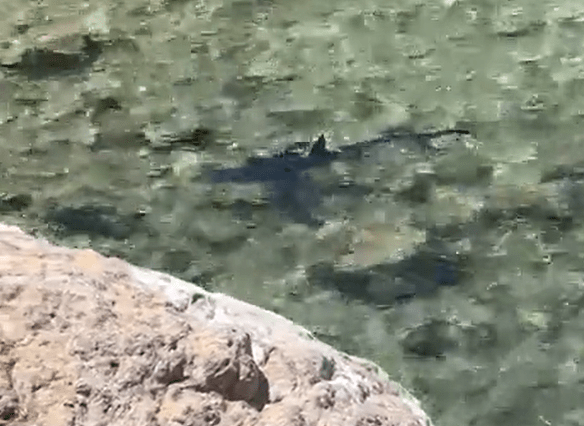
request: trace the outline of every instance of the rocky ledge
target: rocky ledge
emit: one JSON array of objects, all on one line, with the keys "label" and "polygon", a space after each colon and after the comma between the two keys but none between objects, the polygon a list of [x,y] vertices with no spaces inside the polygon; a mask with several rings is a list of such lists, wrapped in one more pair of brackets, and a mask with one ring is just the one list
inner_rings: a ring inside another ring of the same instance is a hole
[{"label": "rocky ledge", "polygon": [[104,257],[90,250],[74,250],[55,246],[27,235],[17,228],[0,224],[0,425],[238,425],[390,425],[426,426],[432,424],[415,399],[396,383],[392,382],[372,363],[339,352],[312,337],[308,331],[277,315],[221,294],[211,293],[165,274],[132,266],[118,259]]}]

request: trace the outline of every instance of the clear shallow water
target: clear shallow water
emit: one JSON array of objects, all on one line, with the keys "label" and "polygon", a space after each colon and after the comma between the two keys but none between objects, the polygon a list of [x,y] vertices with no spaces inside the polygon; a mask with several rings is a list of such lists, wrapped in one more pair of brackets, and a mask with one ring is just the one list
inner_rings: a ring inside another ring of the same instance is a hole
[{"label": "clear shallow water", "polygon": [[[70,4],[66,1],[39,7],[25,2],[2,5],[0,30],[2,73],[0,80],[0,160],[3,221],[14,222],[70,245],[87,246],[177,275],[277,311],[311,328],[316,335],[344,350],[373,359],[418,396],[438,425],[547,424],[578,425],[582,423],[582,260],[582,191],[580,165],[584,159],[582,132],[582,50],[584,7],[572,1],[550,2],[338,2],[142,2]],[[331,149],[371,138],[392,125],[421,130],[459,127],[470,130],[473,138],[441,155],[426,155],[420,151],[385,148],[375,152],[374,160],[336,162],[310,176],[322,189],[322,203],[315,209],[329,224],[318,229],[292,222],[271,206],[266,187],[257,183],[212,185],[203,172],[209,166],[240,166],[253,150],[273,150],[326,133]],[[335,286],[345,275],[332,273],[319,280],[316,266],[365,265],[416,253],[432,232],[460,256],[461,282],[405,303],[386,306],[387,291],[403,284],[384,279],[366,284],[365,297],[355,297],[362,275],[351,275],[349,295]],[[101,232],[66,234],[46,225],[47,212],[56,206],[98,205],[80,212],[103,224]],[[52,69],[42,56],[23,53],[30,48],[55,49],[79,59],[66,70]],[[424,202],[401,197],[425,173],[433,176]],[[97,60],[87,53],[78,33],[88,30],[100,48]],[[345,178],[354,182],[354,192],[334,188]],[[46,74],[31,72],[40,67],[51,71]]]}]

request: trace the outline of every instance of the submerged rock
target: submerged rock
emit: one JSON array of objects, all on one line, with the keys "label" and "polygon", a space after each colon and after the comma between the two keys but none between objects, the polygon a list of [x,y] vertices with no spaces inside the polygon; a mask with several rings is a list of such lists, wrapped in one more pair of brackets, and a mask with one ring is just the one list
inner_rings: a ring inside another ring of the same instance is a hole
[{"label": "submerged rock", "polygon": [[18,194],[0,193],[0,212],[11,211],[21,211],[29,207],[32,203],[32,195],[23,193]]},{"label": "submerged rock", "polygon": [[340,224],[334,226],[330,224],[320,229],[316,236],[322,244],[333,247],[339,252],[329,261],[319,263],[308,267],[308,278],[311,283],[322,287],[335,289],[345,296],[362,300],[378,306],[387,306],[419,296],[426,296],[435,293],[440,287],[457,285],[463,278],[461,254],[442,239],[435,230],[427,231],[413,227],[406,218],[399,220],[394,217],[392,223],[378,223],[374,222],[359,226]]},{"label": "submerged rock", "polygon": [[406,352],[422,357],[441,357],[449,350],[457,347],[459,338],[458,334],[459,330],[456,326],[445,321],[437,320],[429,320],[428,322],[420,325],[412,330],[408,330],[400,343]]},{"label": "submerged rock", "polygon": [[312,283],[322,286],[336,289],[345,296],[360,299],[378,306],[387,306],[410,299],[417,296],[427,296],[436,292],[440,287],[455,285],[460,282],[462,273],[459,260],[446,252],[437,252],[424,244],[413,254],[393,263],[387,261],[366,267],[362,266],[339,267],[332,264],[318,264],[309,268],[308,279]]},{"label": "submerged rock", "polygon": [[84,45],[80,51],[74,53],[54,51],[47,49],[27,49],[16,62],[2,64],[5,68],[15,70],[32,79],[39,79],[76,72],[79,73],[88,68],[98,59],[101,52],[101,48],[100,44],[94,41],[87,35],[84,39]]},{"label": "submerged rock", "polygon": [[117,239],[123,239],[130,236],[134,227],[137,218],[133,216],[123,216],[119,214],[114,206],[91,204],[77,206],[57,206],[50,208],[45,218],[47,222],[51,223],[57,226],[61,232],[71,234],[83,233],[92,236],[99,236]]},{"label": "submerged rock", "polygon": [[397,384],[384,377],[379,368],[364,360],[341,353],[313,338],[308,331],[277,315],[221,294],[215,294],[167,275],[133,266],[117,259],[105,258],[90,250],[71,250],[54,246],[26,235],[15,227],[0,225],[0,364],[6,367],[0,374],[0,414],[3,421],[21,424],[116,424],[149,426],[185,424],[258,425],[380,425],[427,426],[432,424],[415,399]]},{"label": "submerged rock", "polygon": [[105,8],[99,8],[88,13],[82,13],[71,19],[57,19],[51,24],[31,28],[31,23],[22,23],[19,27],[22,36],[7,49],[0,56],[0,66],[19,73],[30,79],[43,79],[85,72],[100,56],[103,49],[102,41],[109,32],[108,17]]}]

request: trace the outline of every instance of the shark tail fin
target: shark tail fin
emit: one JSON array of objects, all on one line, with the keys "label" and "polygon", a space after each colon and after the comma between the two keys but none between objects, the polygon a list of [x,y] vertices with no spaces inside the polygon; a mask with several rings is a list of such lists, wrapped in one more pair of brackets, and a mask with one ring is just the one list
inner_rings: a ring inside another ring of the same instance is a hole
[{"label": "shark tail fin", "polygon": [[321,134],[318,139],[314,144],[312,147],[309,155],[312,156],[326,156],[330,154],[330,153],[326,148],[326,141],[324,135]]}]

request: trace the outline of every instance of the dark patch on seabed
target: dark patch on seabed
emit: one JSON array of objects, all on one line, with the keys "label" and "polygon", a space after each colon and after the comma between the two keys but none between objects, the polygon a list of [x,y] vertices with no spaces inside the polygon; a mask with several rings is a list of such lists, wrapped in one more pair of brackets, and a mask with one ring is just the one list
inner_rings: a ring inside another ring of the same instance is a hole
[{"label": "dark patch on seabed", "polygon": [[415,297],[424,297],[431,296],[442,287],[455,286],[464,280],[464,261],[440,242],[428,242],[419,247],[412,255],[394,263],[381,263],[367,267],[339,268],[330,263],[322,263],[310,266],[307,275],[309,282],[314,285],[339,291],[343,295],[350,299],[358,299],[382,308],[398,303],[404,303]]},{"label": "dark patch on seabed", "polygon": [[52,50],[45,48],[35,48],[27,49],[16,62],[2,63],[0,66],[6,69],[19,73],[32,80],[44,79],[54,77],[61,77],[67,75],[81,73],[87,70],[99,57],[103,51],[103,47],[101,42],[94,41],[89,35],[83,35],[83,45],[79,51],[69,52],[63,52]]},{"label": "dark patch on seabed", "polygon": [[57,227],[56,231],[64,235],[85,234],[94,237],[104,237],[119,240],[128,238],[136,229],[140,223],[140,217],[138,214],[130,215],[120,215],[114,206],[95,204],[86,204],[77,206],[64,206],[54,205],[49,208],[45,217],[45,221]]}]

